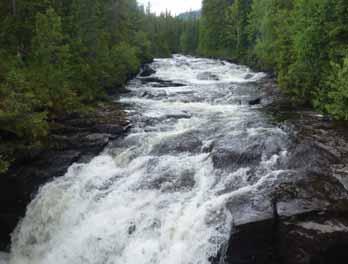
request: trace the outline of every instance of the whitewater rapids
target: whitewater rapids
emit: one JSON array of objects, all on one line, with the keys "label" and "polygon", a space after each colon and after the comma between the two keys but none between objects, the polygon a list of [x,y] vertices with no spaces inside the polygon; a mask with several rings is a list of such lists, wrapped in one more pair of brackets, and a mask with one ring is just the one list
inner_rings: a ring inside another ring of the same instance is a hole
[{"label": "whitewater rapids", "polygon": [[[265,181],[271,181],[278,173],[274,166],[282,155],[286,155],[286,134],[281,128],[273,126],[257,107],[250,107],[247,102],[257,96],[257,81],[265,76],[261,73],[254,73],[249,68],[222,61],[196,58],[178,55],[168,59],[156,59],[151,66],[156,70],[152,81],[139,77],[129,83],[128,88],[131,92],[120,99],[127,111],[133,127],[127,136],[112,143],[102,153],[87,164],[73,164],[64,177],[58,178],[42,187],[27,209],[26,215],[13,234],[11,253],[6,263],[13,264],[208,264],[228,241],[235,221],[244,221],[249,217],[258,217],[257,212],[233,205],[232,201],[248,197],[256,204],[255,193]],[[251,142],[257,142],[261,140],[266,148],[257,162],[251,158],[250,163],[246,162],[233,166],[220,157],[226,147],[243,149]],[[271,141],[276,143],[276,148],[269,150],[268,146]],[[164,85],[156,79],[168,81]]]}]

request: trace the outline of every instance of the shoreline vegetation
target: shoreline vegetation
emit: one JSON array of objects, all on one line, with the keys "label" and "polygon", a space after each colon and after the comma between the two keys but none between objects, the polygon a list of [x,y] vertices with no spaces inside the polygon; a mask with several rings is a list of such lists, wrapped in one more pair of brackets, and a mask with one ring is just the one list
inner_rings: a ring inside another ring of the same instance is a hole
[{"label": "shoreline vegetation", "polygon": [[[0,249],[7,249],[9,241],[9,236],[37,188],[47,180],[64,172],[71,163],[94,155],[114,136],[122,136],[128,125],[120,108],[110,109],[110,100],[125,91],[125,83],[137,74],[143,65],[158,57],[168,57],[175,53],[223,59],[246,65],[258,70],[275,74],[280,91],[296,106],[304,105],[312,107],[337,120],[348,121],[348,2],[344,0],[331,1],[327,0],[204,0],[202,12],[173,17],[169,12],[157,16],[151,12],[151,7],[139,6],[135,0],[27,0],[19,1],[13,0],[0,2],[0,184],[3,189],[1,203],[5,209],[0,212],[0,222],[3,227],[0,242]],[[56,171],[48,170],[42,174],[50,160],[46,157],[56,160]],[[38,158],[43,152],[47,159],[42,164]],[[110,120],[101,120],[106,112]],[[25,167],[32,162],[32,171]],[[52,142],[56,153],[52,156]]]},{"label": "shoreline vegetation", "polygon": [[192,29],[197,29],[197,20],[176,18],[168,12],[156,16],[151,10],[150,6],[144,7],[137,4],[136,0],[89,0],[57,1],[51,0],[19,1],[14,0],[0,2],[0,192],[0,223],[2,227],[0,231],[0,250],[8,251],[12,232],[20,219],[25,213],[26,207],[41,185],[55,177],[62,176],[73,162],[85,162],[99,153],[111,139],[112,140],[125,134],[129,126],[126,115],[118,104],[114,102],[115,98],[126,91],[126,82],[138,74],[140,70],[147,71],[142,65],[150,62],[156,57],[168,57],[183,50],[190,52],[186,45],[192,36],[198,36],[198,32],[192,35]]},{"label": "shoreline vegetation", "polygon": [[258,70],[274,74],[280,89],[295,106],[310,106],[331,118],[344,121],[348,120],[348,22],[348,5],[346,1],[262,0],[204,0],[202,11],[184,13],[176,17],[167,12],[157,16],[151,12],[151,6],[139,6],[135,0],[120,0],[28,1],[14,1],[1,2],[0,58],[0,174],[5,172],[15,160],[17,153],[30,152],[43,145],[49,137],[52,120],[65,114],[93,112],[94,104],[107,100],[108,95],[121,93],[127,81],[138,73],[140,66],[156,57],[168,57],[175,53],[223,59],[247,65]]},{"label": "shoreline vegetation", "polygon": [[305,105],[320,111],[334,119],[348,121],[348,115],[347,99],[348,93],[348,2],[343,0],[334,1],[324,0],[293,0],[289,1],[279,0],[204,0],[200,21],[198,49],[197,54],[210,57],[221,58],[248,65],[255,69],[275,74],[279,88],[296,106]]},{"label": "shoreline vegetation", "polygon": [[149,62],[155,57],[167,57],[181,50],[181,40],[187,36],[186,32],[192,28],[193,21],[175,18],[168,12],[157,16],[151,12],[151,7],[139,6],[135,0],[90,0],[56,1],[52,0],[20,1],[13,0],[0,2],[0,170],[0,174],[5,173],[22,153],[30,154],[40,148],[45,148],[50,138],[55,119],[74,114],[94,114],[98,102],[107,102],[109,94],[116,95],[123,92],[126,82],[138,73],[142,64]]}]

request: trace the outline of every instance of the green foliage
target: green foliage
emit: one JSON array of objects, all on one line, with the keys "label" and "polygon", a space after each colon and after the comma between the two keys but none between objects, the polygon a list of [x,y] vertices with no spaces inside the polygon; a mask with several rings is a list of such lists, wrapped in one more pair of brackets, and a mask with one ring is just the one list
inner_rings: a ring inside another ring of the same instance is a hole
[{"label": "green foliage", "polygon": [[251,1],[247,0],[235,0],[232,5],[228,8],[227,13],[227,22],[226,29],[227,27],[226,37],[228,41],[231,52],[231,57],[238,59],[241,59],[246,56],[248,49],[249,45],[247,28],[248,22],[248,14],[251,7]]},{"label": "green foliage", "polygon": [[51,121],[58,117],[73,112],[82,112],[98,100],[104,100],[107,93],[117,93],[125,84],[128,79],[136,74],[142,63],[151,61],[154,56],[165,57],[180,51],[180,39],[185,30],[187,37],[184,42],[186,52],[195,52],[199,41],[190,34],[197,35],[198,26],[197,22],[180,20],[167,13],[157,16],[151,13],[150,7],[146,11],[138,5],[136,0],[24,0],[18,1],[14,11],[10,1],[1,1],[0,6],[0,162],[0,173],[5,171],[16,156],[17,152],[26,151],[41,144],[49,134]]},{"label": "green foliage", "polygon": [[47,112],[41,106],[40,102],[32,88],[32,84],[27,69],[23,69],[19,63],[15,63],[16,59],[12,58],[6,62],[13,65],[8,67],[6,75],[0,84],[0,169],[0,173],[5,172],[13,159],[12,157],[16,151],[23,151],[28,150],[39,143],[43,138],[47,136],[48,131]]},{"label": "green foliage", "polygon": [[9,164],[7,161],[3,160],[2,156],[0,156],[0,174],[4,173],[8,170]]},{"label": "green foliage", "polygon": [[18,138],[31,142],[36,141],[47,135],[47,124],[46,120],[47,112],[40,110],[40,103],[30,88],[31,84],[26,77],[26,73],[19,69],[14,69],[8,73],[8,77],[6,81],[0,85],[0,122],[1,132],[6,132],[6,134],[14,135]]},{"label": "green foliage", "polygon": [[276,64],[277,56],[273,56],[277,48],[276,43],[279,37],[277,30],[279,28],[283,18],[280,14],[276,1],[272,0],[261,0],[259,1],[253,1],[250,14],[249,15],[249,24],[247,28],[250,42],[254,44],[252,52],[261,64],[262,68],[272,69]]},{"label": "green foliage", "polygon": [[203,3],[202,12],[202,16],[200,24],[200,31],[199,36],[200,40],[199,45],[199,53],[205,55],[211,56],[215,56],[228,57],[229,53],[229,42],[227,37],[227,28],[224,26],[228,24],[228,17],[226,11],[230,5],[228,0],[204,0]]},{"label": "green foliage", "polygon": [[140,62],[137,56],[137,49],[124,42],[116,45],[112,46],[110,57],[113,63],[114,67],[114,84],[121,85],[127,81],[128,77],[137,72],[137,70],[140,66]]},{"label": "green foliage", "polygon": [[33,38],[32,45],[33,52],[30,66],[33,71],[31,71],[32,75],[30,76],[35,84],[34,91],[41,102],[42,106],[46,107],[51,113],[62,113],[75,110],[79,102],[76,93],[72,88],[72,84],[69,79],[71,73],[70,58],[70,48],[66,41],[63,33],[61,19],[56,13],[53,8],[49,8],[44,14],[38,13],[36,20],[35,34]]},{"label": "green foliage", "polygon": [[247,1],[234,0],[204,0],[200,31],[199,50],[202,55],[237,59],[242,62],[255,66],[264,70],[276,72],[280,88],[292,99],[298,102],[307,104],[311,103],[318,109],[327,112],[340,119],[347,119],[346,112],[347,81],[345,74],[347,75],[345,58],[348,48],[348,2],[344,0],[331,1],[325,0],[254,0]]},{"label": "green foliage", "polygon": [[199,32],[199,23],[197,19],[193,18],[186,18],[183,22],[183,30],[181,34],[180,41],[180,51],[186,54],[195,54],[197,51],[198,44],[199,38],[198,40]]},{"label": "green foliage", "polygon": [[0,53],[0,67],[3,71],[3,75],[0,78],[0,135],[14,135],[30,142],[39,140],[41,137],[45,136],[47,132],[46,113],[41,107],[41,103],[33,89],[33,84],[29,78],[30,72],[27,68],[23,67],[23,63],[18,57],[9,55],[5,53]]},{"label": "green foliage", "polygon": [[[332,66],[331,72],[326,83],[327,87],[326,94],[319,94],[318,99],[314,101],[318,107],[321,107],[335,118],[337,119],[348,120],[348,61],[348,57],[346,57],[342,65],[337,64],[333,63]],[[322,98],[326,98],[326,102],[321,102]]]},{"label": "green foliage", "polygon": [[148,36],[145,32],[141,31],[140,31],[134,36],[133,43],[134,47],[136,47],[136,55],[140,60],[142,62],[146,62],[151,61],[152,57],[151,48],[151,42],[148,38]]}]

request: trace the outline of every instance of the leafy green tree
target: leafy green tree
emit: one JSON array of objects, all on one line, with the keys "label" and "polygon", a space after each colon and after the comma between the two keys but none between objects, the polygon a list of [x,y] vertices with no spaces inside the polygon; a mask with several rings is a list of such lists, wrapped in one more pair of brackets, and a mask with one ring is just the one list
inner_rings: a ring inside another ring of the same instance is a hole
[{"label": "leafy green tree", "polygon": [[180,41],[180,48],[183,53],[190,54],[195,54],[197,53],[199,37],[199,22],[197,19],[193,18],[194,19],[189,19],[185,21],[183,21],[183,30],[181,34]]},{"label": "leafy green tree", "polygon": [[247,0],[235,0],[232,5],[228,8],[227,13],[226,37],[229,43],[229,47],[231,56],[237,59],[243,59],[247,54],[249,48],[248,33],[248,15],[250,11],[251,7],[251,1]]},{"label": "leafy green tree", "polygon": [[329,76],[325,84],[327,89],[321,90],[322,94],[318,94],[314,102],[315,106],[332,115],[335,119],[348,120],[348,65],[348,58],[347,56],[342,65],[333,63],[332,64],[331,74]]},{"label": "leafy green tree", "polygon": [[25,151],[44,142],[45,137],[49,135],[51,123],[58,116],[63,116],[70,112],[84,111],[86,105],[94,105],[97,100],[104,100],[107,92],[117,93],[130,77],[137,73],[141,63],[151,61],[154,55],[161,57],[180,51],[180,40],[184,25],[182,21],[172,16],[167,12],[159,16],[154,15],[150,11],[138,6],[136,0],[23,0],[19,1],[0,1],[0,8],[0,157],[0,171],[4,172],[15,158],[18,152]]},{"label": "leafy green tree", "polygon": [[199,36],[200,40],[199,47],[199,52],[204,55],[213,56],[229,56],[229,44],[231,44],[226,37],[227,30],[225,26],[228,20],[226,11],[230,5],[228,0],[204,0],[203,2],[201,23],[200,26],[200,32]]},{"label": "leafy green tree", "polygon": [[37,14],[35,33],[33,40],[32,50],[33,48],[32,69],[36,70],[32,72],[31,77],[36,86],[33,88],[41,102],[44,105],[54,113],[55,112],[62,113],[60,112],[71,111],[78,107],[78,99],[75,91],[72,89],[70,79],[71,68],[69,63],[70,57],[70,47],[66,43],[65,37],[62,28],[61,19],[56,13],[53,8],[49,8],[44,14]]}]

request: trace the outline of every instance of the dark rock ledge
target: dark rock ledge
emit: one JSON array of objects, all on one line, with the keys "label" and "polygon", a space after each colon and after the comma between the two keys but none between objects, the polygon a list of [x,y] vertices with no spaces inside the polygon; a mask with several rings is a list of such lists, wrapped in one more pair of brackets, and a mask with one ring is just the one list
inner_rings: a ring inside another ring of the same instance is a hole
[{"label": "dark rock ledge", "polygon": [[[266,181],[258,187],[257,194],[243,195],[236,197],[230,201],[228,206],[234,217],[234,225],[228,244],[223,247],[217,257],[211,261],[215,264],[342,264],[348,263],[348,131],[347,124],[337,123],[309,109],[291,104],[288,99],[277,90],[274,80],[266,78],[259,83],[265,103],[263,109],[276,125],[289,127],[293,134],[293,139],[288,149],[287,157],[280,161],[279,168],[284,171],[270,181]],[[247,212],[238,215],[234,212]]]},{"label": "dark rock ledge", "polygon": [[1,175],[0,180],[0,251],[5,251],[9,249],[10,241],[10,235],[16,226],[20,218],[24,216],[26,207],[35,195],[40,186],[56,177],[64,175],[71,164],[75,162],[87,162],[103,150],[110,141],[119,137],[125,134],[130,126],[125,114],[117,103],[109,102],[99,104],[93,114],[83,115],[77,114],[73,114],[59,118],[54,121],[46,147],[40,149],[25,156],[17,157],[17,160],[5,175]]}]

